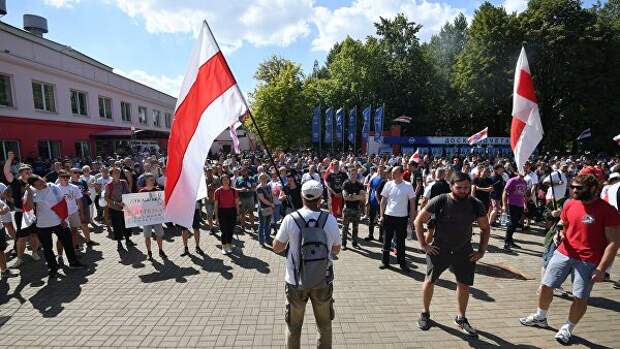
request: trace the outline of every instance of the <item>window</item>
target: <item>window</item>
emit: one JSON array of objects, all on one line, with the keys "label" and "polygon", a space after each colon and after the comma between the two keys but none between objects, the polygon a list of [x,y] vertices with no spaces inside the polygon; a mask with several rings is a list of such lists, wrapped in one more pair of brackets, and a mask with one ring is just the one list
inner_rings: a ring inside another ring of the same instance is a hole
[{"label": "window", "polygon": [[8,152],[12,151],[15,155],[16,158],[20,158],[20,153],[19,144],[17,141],[5,140],[0,140],[0,160],[4,161],[7,157]]},{"label": "window", "polygon": [[122,121],[131,122],[131,104],[127,102],[121,102],[121,111]]},{"label": "window", "polygon": [[170,130],[172,121],[172,117],[171,113],[166,113],[164,114],[165,118],[165,127]]},{"label": "window", "polygon": [[50,84],[41,82],[33,81],[32,84],[33,95],[34,105],[35,109],[45,111],[52,112],[56,112],[54,86]]},{"label": "window", "polygon": [[112,119],[112,102],[111,98],[107,97],[99,96],[98,100],[99,112],[99,116],[102,118],[108,119]]},{"label": "window", "polygon": [[71,109],[73,114],[87,116],[87,93],[75,90],[71,90]]},{"label": "window", "polygon": [[43,158],[50,159],[56,159],[61,157],[61,143],[58,141],[44,140],[46,141],[39,141],[38,146],[39,156]]},{"label": "window", "polygon": [[147,124],[147,108],[142,106],[139,106],[138,109],[139,119],[139,123],[142,124]]},{"label": "window", "polygon": [[161,111],[157,110],[153,110],[152,113],[153,119],[153,123],[155,127],[161,127]]},{"label": "window", "polygon": [[0,106],[10,107],[14,107],[13,100],[11,84],[11,80],[10,76],[0,74]]},{"label": "window", "polygon": [[82,158],[90,158],[90,147],[88,141],[77,141],[75,144],[75,155]]}]

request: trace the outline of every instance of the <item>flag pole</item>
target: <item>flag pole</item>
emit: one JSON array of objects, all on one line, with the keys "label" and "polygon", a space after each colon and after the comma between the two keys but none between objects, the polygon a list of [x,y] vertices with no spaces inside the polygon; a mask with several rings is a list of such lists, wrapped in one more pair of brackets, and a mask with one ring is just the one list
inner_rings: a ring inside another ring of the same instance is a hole
[{"label": "flag pole", "polygon": [[[255,120],[247,102],[244,94],[240,93],[242,99],[246,107],[247,111],[246,113],[250,118],[258,136],[263,144],[268,155],[272,165],[278,174],[279,179],[283,188],[285,187],[285,184],[282,177],[281,177],[276,164],[274,160],[271,152],[267,144],[264,139],[262,134]],[[221,52],[219,45],[207,21],[203,19],[203,22],[206,26],[218,49]],[[237,88],[239,88],[239,92],[241,92],[238,83],[234,77],[226,59],[222,59],[227,68],[231,73],[236,84]],[[287,198],[290,205],[292,205],[292,201],[287,193]],[[231,126],[234,127],[234,125]]]}]

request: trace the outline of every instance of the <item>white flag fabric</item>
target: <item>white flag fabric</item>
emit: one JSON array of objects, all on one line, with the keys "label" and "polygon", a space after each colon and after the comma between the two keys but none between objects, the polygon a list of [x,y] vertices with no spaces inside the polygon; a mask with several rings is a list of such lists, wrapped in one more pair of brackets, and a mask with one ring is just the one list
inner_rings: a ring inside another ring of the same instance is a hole
[{"label": "white flag fabric", "polygon": [[522,49],[516,66],[513,96],[513,104],[510,142],[515,158],[515,162],[520,173],[524,172],[523,167],[525,163],[542,139],[543,135],[543,130],[541,121],[535,91],[524,47]]},{"label": "white flag fabric", "polygon": [[487,138],[488,136],[488,127],[487,127],[473,135],[468,138],[468,143],[469,145],[473,145]]},{"label": "white flag fabric", "polygon": [[620,134],[616,135],[618,136],[613,137],[613,139],[619,146],[620,144]]},{"label": "white flag fabric", "polygon": [[247,112],[247,106],[233,75],[206,21],[204,21],[195,47],[190,59],[187,71],[178,98],[168,145],[168,157],[165,188],[165,215],[167,220],[185,227],[191,227],[194,213],[195,201],[206,196],[206,186],[203,167],[209,151],[215,138],[228,127],[235,128],[240,126],[239,118]]}]

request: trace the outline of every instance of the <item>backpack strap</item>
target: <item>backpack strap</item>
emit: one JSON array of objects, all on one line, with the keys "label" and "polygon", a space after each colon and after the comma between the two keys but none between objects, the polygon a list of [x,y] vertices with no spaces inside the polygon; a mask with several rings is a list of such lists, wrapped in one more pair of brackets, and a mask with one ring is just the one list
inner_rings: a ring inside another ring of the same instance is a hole
[{"label": "backpack strap", "polygon": [[317,221],[317,225],[316,226],[322,229],[324,229],[326,222],[328,218],[328,214],[324,211],[321,210],[320,214]]}]

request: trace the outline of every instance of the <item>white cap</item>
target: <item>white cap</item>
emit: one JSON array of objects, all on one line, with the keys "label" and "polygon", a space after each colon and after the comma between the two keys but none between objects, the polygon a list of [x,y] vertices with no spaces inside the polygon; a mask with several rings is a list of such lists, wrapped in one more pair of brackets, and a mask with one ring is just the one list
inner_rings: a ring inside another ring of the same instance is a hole
[{"label": "white cap", "polygon": [[305,199],[310,200],[315,200],[319,198],[323,195],[323,187],[321,183],[315,180],[309,180],[304,183],[301,188],[301,194]]},{"label": "white cap", "polygon": [[609,177],[609,180],[618,179],[620,178],[620,173],[616,172],[612,173]]}]

